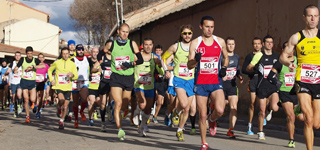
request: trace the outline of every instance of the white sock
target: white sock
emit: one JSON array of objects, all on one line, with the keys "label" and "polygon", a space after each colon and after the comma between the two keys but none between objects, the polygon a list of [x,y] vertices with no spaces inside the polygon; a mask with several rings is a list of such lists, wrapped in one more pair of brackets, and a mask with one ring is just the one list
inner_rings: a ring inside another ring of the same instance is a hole
[{"label": "white sock", "polygon": [[183,129],[179,128],[178,127],[177,132],[183,131]]},{"label": "white sock", "polygon": [[64,120],[62,119],[59,120],[62,122],[64,122]]},{"label": "white sock", "polygon": [[252,123],[248,123],[248,126],[251,130],[252,126]]}]

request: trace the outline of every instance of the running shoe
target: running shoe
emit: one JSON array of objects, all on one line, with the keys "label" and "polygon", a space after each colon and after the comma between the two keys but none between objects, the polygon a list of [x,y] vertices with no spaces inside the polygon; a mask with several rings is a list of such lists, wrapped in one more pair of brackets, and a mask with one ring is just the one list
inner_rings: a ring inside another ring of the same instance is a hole
[{"label": "running shoe", "polygon": [[18,114],[21,114],[22,110],[22,106],[18,105],[17,106],[18,110]]},{"label": "running shoe", "polygon": [[152,119],[153,123],[157,124],[158,122],[156,117],[153,117]]},{"label": "running shoe", "polygon": [[299,116],[301,113],[301,106],[298,104],[294,109],[295,116]]},{"label": "running shoe", "polygon": [[86,120],[86,116],[85,116],[84,112],[80,112],[82,122],[83,121],[85,121]]},{"label": "running shoe", "polygon": [[93,119],[89,119],[89,126],[94,126],[94,122]]},{"label": "running shoe", "polygon": [[207,150],[209,146],[208,143],[201,143],[201,149],[199,150]]},{"label": "running shoe", "polygon": [[25,124],[26,123],[30,123],[30,116],[26,116]]},{"label": "running shoe", "polygon": [[261,140],[265,140],[265,136],[264,132],[259,132],[257,133],[258,135],[258,139]]},{"label": "running shoe", "polygon": [[266,117],[266,120],[269,121],[272,119],[272,114],[273,110],[270,110],[270,111]]},{"label": "running shoe", "polygon": [[98,120],[98,112],[94,112],[93,118],[94,120]]},{"label": "running shoe", "polygon": [[14,109],[14,105],[12,103],[10,106],[10,112],[13,112]]},{"label": "running shoe", "polygon": [[248,129],[247,134],[250,135],[254,135],[254,133],[250,127],[248,125]]},{"label": "running shoe", "polygon": [[112,122],[114,118],[113,114],[113,110],[111,106],[106,108],[109,108],[106,110],[110,110],[108,111],[107,112],[108,116],[107,119],[111,122]]},{"label": "running shoe", "polygon": [[40,117],[40,112],[37,112],[36,114],[36,118],[39,119]]},{"label": "running shoe", "polygon": [[34,112],[32,113],[36,113],[37,111],[37,107],[39,106],[35,105],[34,106],[34,107],[32,111]]},{"label": "running shoe", "polygon": [[167,115],[167,114],[166,112],[165,120],[166,121],[164,121],[166,126],[170,126],[171,122],[171,117],[170,119],[171,114]]},{"label": "running shoe", "polygon": [[123,114],[122,112],[122,119],[126,119],[128,115],[128,110],[125,110]]},{"label": "running shoe", "polygon": [[294,140],[289,140],[288,147],[293,148],[295,148],[295,144]]},{"label": "running shoe", "polygon": [[63,121],[59,121],[59,129],[62,129],[60,130],[64,129],[64,122]]},{"label": "running shoe", "polygon": [[215,136],[217,131],[217,125],[216,121],[214,122],[209,122],[209,131],[211,136]]},{"label": "running shoe", "polygon": [[227,136],[230,138],[236,138],[236,136],[235,136],[233,131],[231,130],[227,132]]},{"label": "running shoe", "polygon": [[120,140],[121,141],[125,140],[125,134],[124,130],[120,129],[119,129],[118,133],[118,137]]},{"label": "running shoe", "polygon": [[184,131],[180,131],[176,133],[176,137],[178,138],[178,141],[184,141],[183,132]]},{"label": "running shoe", "polygon": [[72,113],[71,116],[69,112],[69,116],[68,114],[65,118],[66,123],[67,122],[71,122],[72,120]]},{"label": "running shoe", "polygon": [[179,117],[180,117],[176,112],[175,110],[173,113],[172,122],[172,124],[176,126],[179,124]]},{"label": "running shoe", "polygon": [[79,121],[77,120],[75,120],[74,124],[74,128],[78,128],[79,126]]},{"label": "running shoe", "polygon": [[17,112],[14,112],[14,117],[15,119],[18,115]]},{"label": "running shoe", "polygon": [[133,116],[132,122],[133,120],[134,125],[138,126],[139,124],[139,120],[140,110],[138,105],[137,107],[134,111]]},{"label": "running shoe", "polygon": [[58,118],[61,118],[61,108],[57,107],[57,111],[56,114]]},{"label": "running shoe", "polygon": [[103,122],[101,124],[101,132],[106,132],[106,124],[107,123]]},{"label": "running shoe", "polygon": [[147,136],[144,130],[144,127],[139,127],[138,130],[139,136],[146,137]]},{"label": "running shoe", "polygon": [[194,128],[192,128],[190,132],[190,135],[195,135],[196,133],[196,129]]}]

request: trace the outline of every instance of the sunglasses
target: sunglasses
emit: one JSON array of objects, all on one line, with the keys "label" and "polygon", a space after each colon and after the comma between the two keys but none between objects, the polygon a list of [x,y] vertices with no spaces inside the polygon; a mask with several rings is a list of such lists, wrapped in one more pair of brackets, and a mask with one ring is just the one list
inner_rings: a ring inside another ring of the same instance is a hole
[{"label": "sunglasses", "polygon": [[184,35],[189,35],[193,34],[193,32],[180,32]]},{"label": "sunglasses", "polygon": [[77,49],[77,51],[84,51],[84,49]]}]

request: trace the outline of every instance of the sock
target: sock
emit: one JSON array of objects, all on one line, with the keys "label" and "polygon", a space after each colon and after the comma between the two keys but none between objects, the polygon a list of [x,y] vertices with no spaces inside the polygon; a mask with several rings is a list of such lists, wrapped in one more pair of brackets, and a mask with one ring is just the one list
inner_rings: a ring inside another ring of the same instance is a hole
[{"label": "sock", "polygon": [[64,122],[64,120],[62,119],[59,120],[62,122]]},{"label": "sock", "polygon": [[196,128],[195,127],[196,114],[195,116],[193,116],[189,115],[191,124],[192,125],[192,129]]},{"label": "sock", "polygon": [[87,104],[87,102],[81,102],[81,106],[80,113],[83,113],[85,108],[86,108]]},{"label": "sock", "polygon": [[183,131],[183,129],[179,128],[178,127],[177,132]]},{"label": "sock", "polygon": [[22,99],[20,98],[21,99],[17,99],[19,105],[23,104],[22,103]]},{"label": "sock", "polygon": [[75,106],[74,105],[73,110],[75,118],[75,120],[78,120],[78,108],[79,107]]},{"label": "sock", "polygon": [[102,109],[104,110],[100,109],[101,121],[104,122],[105,122],[105,118],[106,108]]}]

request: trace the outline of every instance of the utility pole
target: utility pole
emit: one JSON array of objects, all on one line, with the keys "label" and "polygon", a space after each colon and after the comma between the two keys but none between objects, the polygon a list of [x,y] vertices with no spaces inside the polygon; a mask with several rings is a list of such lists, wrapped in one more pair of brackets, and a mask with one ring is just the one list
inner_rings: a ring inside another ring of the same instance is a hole
[{"label": "utility pole", "polygon": [[121,0],[121,25],[123,22],[123,0]]},{"label": "utility pole", "polygon": [[119,26],[119,15],[118,8],[118,4],[117,0],[115,0],[116,11],[117,19],[117,26],[119,29],[120,24]]}]

